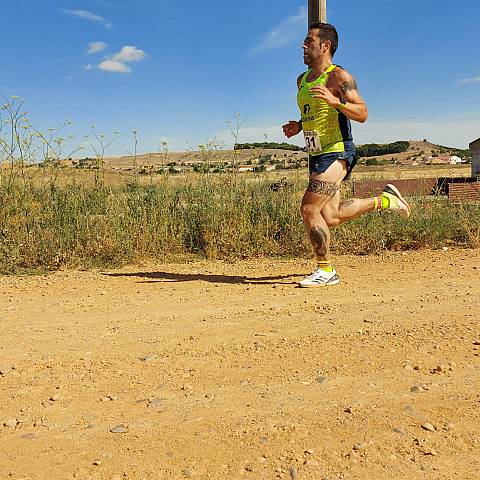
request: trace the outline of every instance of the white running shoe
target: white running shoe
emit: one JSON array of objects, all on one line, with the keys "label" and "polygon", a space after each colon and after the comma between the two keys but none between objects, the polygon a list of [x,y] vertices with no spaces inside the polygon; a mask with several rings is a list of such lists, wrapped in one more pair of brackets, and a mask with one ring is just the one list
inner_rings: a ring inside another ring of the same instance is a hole
[{"label": "white running shoe", "polygon": [[299,282],[299,287],[306,287],[325,286],[339,284],[340,280],[335,270],[328,272],[319,268],[317,268],[314,272]]},{"label": "white running shoe", "polygon": [[403,197],[400,192],[395,186],[391,184],[387,184],[381,193],[380,196],[388,199],[388,205],[387,209],[392,210],[396,210],[402,217],[407,218],[411,215],[411,208],[407,201]]}]

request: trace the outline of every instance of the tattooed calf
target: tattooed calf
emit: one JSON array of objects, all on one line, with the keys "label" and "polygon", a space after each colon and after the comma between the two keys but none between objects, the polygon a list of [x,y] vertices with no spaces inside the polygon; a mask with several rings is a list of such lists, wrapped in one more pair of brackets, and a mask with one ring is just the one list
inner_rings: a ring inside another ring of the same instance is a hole
[{"label": "tattooed calf", "polygon": [[318,259],[322,259],[326,256],[327,252],[327,235],[325,231],[319,226],[314,226],[310,231],[310,239],[315,251],[316,255]]},{"label": "tattooed calf", "polygon": [[336,183],[322,180],[319,180],[314,178],[310,178],[309,184],[307,188],[307,192],[310,192],[325,195],[329,197],[333,197],[337,191],[338,191],[339,187]]}]

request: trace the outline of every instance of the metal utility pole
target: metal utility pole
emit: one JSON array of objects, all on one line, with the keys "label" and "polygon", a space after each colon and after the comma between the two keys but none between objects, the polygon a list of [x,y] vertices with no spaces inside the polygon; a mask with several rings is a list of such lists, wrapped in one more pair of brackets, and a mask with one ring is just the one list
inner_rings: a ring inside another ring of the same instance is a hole
[{"label": "metal utility pole", "polygon": [[310,25],[311,23],[320,21],[326,24],[327,20],[326,0],[308,0],[308,24]]}]

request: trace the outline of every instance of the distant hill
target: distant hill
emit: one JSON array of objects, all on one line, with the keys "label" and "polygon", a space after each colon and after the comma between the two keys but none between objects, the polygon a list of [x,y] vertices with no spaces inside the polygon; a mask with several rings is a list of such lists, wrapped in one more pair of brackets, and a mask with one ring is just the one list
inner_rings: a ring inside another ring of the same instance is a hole
[{"label": "distant hill", "polygon": [[465,157],[471,156],[471,153],[469,149],[460,149],[452,147],[448,147],[431,143],[425,139],[421,141],[412,140],[408,141],[398,141],[386,144],[365,144],[357,146],[357,154],[361,157],[367,157],[382,156],[390,154],[409,152],[421,152],[426,155],[456,155],[462,158]]},{"label": "distant hill", "polygon": [[[456,155],[462,157],[472,156],[469,149],[462,149],[429,143],[426,139],[422,141],[408,140],[402,140],[384,144],[380,144],[374,143],[357,145],[357,154],[361,157],[373,157],[406,152],[409,151],[422,151],[430,153]],[[303,149],[296,145],[290,144],[285,142],[281,143],[271,142],[264,142],[260,143],[248,143],[236,144],[234,147],[235,150],[253,150],[258,149],[299,151]]]},{"label": "distant hill", "polygon": [[[265,142],[261,143],[236,144],[235,150],[212,150],[177,152],[154,152],[137,155],[136,160],[133,156],[111,157],[105,158],[105,163],[114,169],[123,170],[132,170],[135,164],[142,170],[147,171],[158,168],[177,167],[184,169],[191,169],[195,165],[219,163],[227,164],[234,161],[236,165],[243,164],[257,164],[261,158],[263,162],[275,160],[288,163],[290,158],[298,162],[302,159],[307,160],[307,154],[298,146],[286,143]],[[404,164],[425,163],[425,159],[457,155],[462,158],[471,156],[470,151],[431,143],[426,140],[402,140],[385,144],[366,144],[357,146],[357,152],[361,158],[360,163],[369,165],[395,163]],[[81,159],[65,161],[66,165],[78,166]]]},{"label": "distant hill", "polygon": [[359,163],[365,163],[369,165],[393,163],[400,164],[413,164],[436,163],[437,159],[445,161],[445,157],[457,156],[461,158],[467,157],[471,157],[471,153],[469,149],[460,149],[431,143],[425,140],[419,140],[399,141],[388,144],[369,144],[357,146],[357,152],[362,159]]}]

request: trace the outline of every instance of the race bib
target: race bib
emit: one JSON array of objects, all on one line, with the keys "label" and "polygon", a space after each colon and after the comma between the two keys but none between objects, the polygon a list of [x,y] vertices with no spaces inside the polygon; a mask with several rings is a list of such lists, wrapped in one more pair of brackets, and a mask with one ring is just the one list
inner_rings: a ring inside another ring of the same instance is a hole
[{"label": "race bib", "polygon": [[318,153],[322,151],[322,145],[321,147],[320,137],[317,131],[304,131],[305,144],[306,148],[306,152],[311,153]]}]

